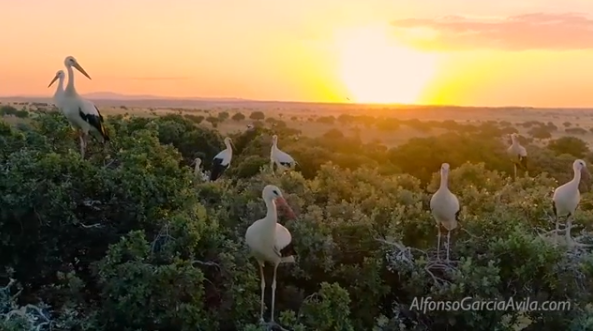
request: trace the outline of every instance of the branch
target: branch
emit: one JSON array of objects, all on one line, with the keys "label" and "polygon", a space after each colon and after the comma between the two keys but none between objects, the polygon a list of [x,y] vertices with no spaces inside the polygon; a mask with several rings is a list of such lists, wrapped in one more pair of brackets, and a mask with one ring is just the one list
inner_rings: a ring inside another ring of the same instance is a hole
[{"label": "branch", "polygon": [[195,259],[191,261],[193,266],[195,264],[196,264],[204,266],[212,266],[216,267],[220,270],[221,270],[221,266],[218,263],[210,261],[206,261],[196,260]]},{"label": "branch", "polygon": [[102,224],[98,223],[93,224],[89,225],[83,224],[85,223],[80,222],[79,224],[84,228],[102,228],[103,226]]},{"label": "branch", "polygon": [[428,252],[414,247],[410,247],[406,246],[403,244],[394,240],[388,240],[387,238],[383,239],[379,238],[373,238],[377,241],[383,244],[391,246],[396,248],[400,251],[404,252],[409,251],[407,252],[414,251],[420,253],[428,257],[429,253]]},{"label": "branch", "polygon": [[9,282],[6,286],[2,287],[0,287],[0,290],[4,291],[8,291],[16,281],[15,279],[11,278],[10,277]]}]

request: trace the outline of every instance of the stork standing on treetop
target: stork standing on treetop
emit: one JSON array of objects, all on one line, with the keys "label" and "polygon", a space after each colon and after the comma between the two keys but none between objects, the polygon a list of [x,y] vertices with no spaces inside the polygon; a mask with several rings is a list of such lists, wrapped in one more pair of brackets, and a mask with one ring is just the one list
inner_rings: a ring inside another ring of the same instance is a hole
[{"label": "stork standing on treetop", "polygon": [[222,174],[229,166],[231,162],[233,153],[232,142],[230,138],[226,137],[224,141],[226,148],[220,152],[213,158],[212,167],[210,173],[210,181],[214,181],[218,179]]},{"label": "stork standing on treetop", "polygon": [[273,172],[274,167],[274,163],[276,165],[278,170],[282,170],[286,168],[291,168],[291,169],[295,167],[297,163],[293,158],[293,157],[279,149],[277,145],[278,141],[278,136],[273,134],[272,141],[272,145],[270,155],[270,166]]},{"label": "stork standing on treetop", "polygon": [[520,144],[517,133],[513,133],[510,135],[511,139],[511,144],[507,150],[507,152],[511,157],[513,161],[514,169],[514,178],[518,177],[517,176],[517,166],[518,166],[525,171],[526,175],[528,175],[527,164],[527,152],[525,148]]},{"label": "stork standing on treetop", "polygon": [[556,188],[553,197],[553,210],[555,218],[555,243],[557,244],[559,228],[559,217],[566,216],[565,236],[567,244],[571,246],[578,246],[582,244],[575,243],[571,236],[572,219],[580,201],[579,183],[582,177],[590,178],[590,174],[583,160],[578,159],[574,161],[572,166],[574,175],[572,180]]},{"label": "stork standing on treetop", "polygon": [[[98,109],[94,104],[89,101],[82,98],[77,92],[74,85],[74,73],[72,68],[74,67],[86,77],[91,80],[91,78],[73,56],[67,56],[64,61],[68,75],[68,82],[61,98],[62,110],[72,127],[79,130],[79,134],[81,151],[81,155],[84,159],[88,137],[90,130],[95,131],[101,135],[104,143],[110,140],[103,123],[103,118]],[[60,78],[56,75],[54,81]]]},{"label": "stork standing on treetop", "polygon": [[460,205],[456,196],[448,189],[449,163],[443,163],[440,170],[440,187],[431,198],[430,203],[430,208],[434,218],[437,223],[438,232],[437,239],[437,259],[440,259],[441,227],[442,225],[447,231],[447,253],[446,260],[449,261],[450,251],[450,239],[451,231],[457,228],[459,219]]},{"label": "stork standing on treetop", "polygon": [[283,207],[290,219],[294,219],[295,215],[293,211],[287,203],[281,191],[278,187],[271,185],[266,185],[262,192],[262,197],[265,203],[267,210],[266,216],[262,219],[255,221],[246,231],[245,238],[246,242],[250,249],[252,254],[256,259],[259,267],[261,279],[261,297],[260,322],[264,324],[264,301],[265,285],[264,268],[265,262],[272,264],[274,268],[271,289],[272,287],[271,314],[270,323],[274,323],[275,294],[276,290],[276,274],[279,263],[294,263],[295,261],[291,234],[285,227],[277,223],[277,206]]}]

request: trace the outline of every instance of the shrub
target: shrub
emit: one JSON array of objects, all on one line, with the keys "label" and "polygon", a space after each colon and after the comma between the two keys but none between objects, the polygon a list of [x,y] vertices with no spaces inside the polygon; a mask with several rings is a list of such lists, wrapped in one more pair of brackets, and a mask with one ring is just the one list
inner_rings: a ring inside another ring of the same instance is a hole
[{"label": "shrub", "polygon": [[263,112],[259,111],[255,111],[250,114],[249,118],[253,120],[264,120],[265,118],[265,116]]},{"label": "shrub", "polygon": [[[485,135],[496,130],[490,123],[478,130],[463,126],[454,133],[409,141],[395,148],[330,131],[323,137],[291,139],[300,132],[287,128],[259,127],[231,136],[238,146],[229,170],[215,183],[197,183],[188,162],[199,154],[206,169],[223,144],[220,134],[177,114],[154,118],[110,116],[106,124],[113,137],[109,147],[90,142],[87,160],[80,159],[77,141],[64,117],[57,113],[39,113],[26,128],[0,124],[0,330],[262,330],[258,325],[260,284],[257,266],[245,247],[243,237],[247,227],[266,213],[260,192],[266,184],[278,185],[299,219],[281,222],[291,231],[298,263],[278,267],[276,298],[278,322],[291,330],[515,330],[521,325],[537,330],[589,330],[592,321],[593,259],[587,250],[556,247],[540,232],[550,230],[550,192],[572,175],[572,160],[591,152],[575,138],[552,141],[545,149],[527,143],[532,178],[509,179],[512,164],[506,154],[507,145],[498,136]],[[436,229],[427,205],[440,180],[436,172],[444,160],[451,164],[450,186],[462,202],[461,227],[452,233],[451,255],[454,261],[446,265],[434,259]],[[569,298],[573,309],[564,311],[420,311],[412,309],[413,298],[430,297],[434,300],[460,300],[469,296],[486,300],[522,299],[563,301]],[[281,149],[297,159],[303,171],[274,174],[268,170],[271,134],[279,134]],[[593,215],[592,193],[583,191],[583,199],[574,224],[586,228]],[[267,274],[266,304],[269,308],[270,278]],[[591,240],[585,231],[582,240]]]}]

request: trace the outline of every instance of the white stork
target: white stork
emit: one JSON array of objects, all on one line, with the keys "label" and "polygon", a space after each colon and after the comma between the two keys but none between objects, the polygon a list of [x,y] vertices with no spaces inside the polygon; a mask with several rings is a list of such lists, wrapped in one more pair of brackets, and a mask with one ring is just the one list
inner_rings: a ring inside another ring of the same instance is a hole
[{"label": "white stork", "polygon": [[512,133],[510,136],[512,141],[511,146],[507,149],[507,153],[512,157],[514,168],[514,178],[518,177],[517,176],[517,166],[523,169],[527,173],[527,151],[519,142],[517,133]]},{"label": "white stork", "polygon": [[91,130],[98,132],[102,137],[104,142],[110,141],[103,123],[103,118],[96,106],[89,101],[82,98],[77,92],[74,85],[74,73],[72,67],[76,68],[79,71],[85,76],[90,79],[90,77],[73,56],[67,56],[64,61],[68,74],[68,83],[61,98],[62,102],[62,110],[71,124],[75,129],[79,129],[80,139],[81,154],[84,159],[87,143],[88,135]]},{"label": "white stork", "polygon": [[210,174],[210,181],[214,181],[218,179],[231,163],[233,151],[232,146],[232,142],[230,138],[226,137],[224,141],[226,148],[217,154],[213,159],[212,168]]},{"label": "white stork", "polygon": [[443,163],[440,170],[440,188],[432,195],[430,202],[430,208],[434,218],[437,223],[438,232],[437,241],[437,259],[440,259],[441,227],[441,224],[447,231],[447,255],[446,260],[449,261],[450,250],[449,248],[451,231],[457,228],[459,219],[460,205],[456,196],[448,189],[449,163]]},{"label": "white stork", "polygon": [[293,158],[293,157],[286,153],[280,150],[277,145],[278,141],[278,135],[273,135],[272,140],[272,145],[270,155],[270,166],[273,171],[274,163],[279,170],[287,168],[294,168],[297,163]]},{"label": "white stork", "polygon": [[[54,103],[58,109],[64,113],[63,106],[64,87],[65,73],[63,70],[57,70],[56,74],[48,86],[48,88],[52,86],[58,80],[58,85],[54,94],[53,99]],[[88,103],[87,107],[94,107],[93,103],[88,100],[84,99],[83,98],[83,102]]]},{"label": "white stork", "polygon": [[245,236],[246,242],[250,249],[252,254],[256,259],[259,267],[261,279],[261,297],[260,322],[264,323],[264,297],[265,287],[264,268],[265,262],[272,264],[274,268],[273,277],[271,286],[272,290],[271,313],[270,323],[274,323],[275,294],[276,288],[276,276],[277,268],[280,263],[295,263],[295,254],[291,244],[292,240],[290,232],[283,226],[277,223],[277,205],[284,208],[289,218],[294,220],[295,216],[294,213],[284,198],[281,191],[278,187],[271,185],[266,185],[262,192],[262,197],[265,203],[267,210],[266,216],[262,219],[255,221],[247,230]]},{"label": "white stork", "polygon": [[578,159],[574,161],[572,166],[574,175],[572,180],[556,188],[553,195],[553,210],[555,218],[555,242],[557,243],[559,228],[559,217],[566,216],[566,221],[565,234],[567,245],[578,245],[573,240],[571,236],[572,219],[580,201],[579,183],[582,177],[586,177],[590,178],[590,175],[583,160]]},{"label": "white stork", "polygon": [[194,168],[194,174],[196,178],[198,178],[204,182],[208,182],[209,180],[209,174],[205,173],[207,172],[202,172],[201,165],[202,161],[200,158],[196,158],[192,163],[192,165],[196,166]]},{"label": "white stork", "polygon": [[52,86],[54,82],[58,81],[58,85],[55,92],[53,96],[53,100],[56,107],[62,111],[62,100],[64,93],[64,88],[65,72],[62,70],[58,70],[55,75],[54,77],[48,86],[48,88]]}]

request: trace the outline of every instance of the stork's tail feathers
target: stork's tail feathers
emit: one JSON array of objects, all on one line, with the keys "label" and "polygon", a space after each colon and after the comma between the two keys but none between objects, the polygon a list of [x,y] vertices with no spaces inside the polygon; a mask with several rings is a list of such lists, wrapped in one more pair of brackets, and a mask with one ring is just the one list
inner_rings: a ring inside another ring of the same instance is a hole
[{"label": "stork's tail feathers", "polygon": [[100,124],[100,129],[99,131],[101,135],[103,138],[103,142],[105,143],[110,141],[110,138],[103,123]]}]

